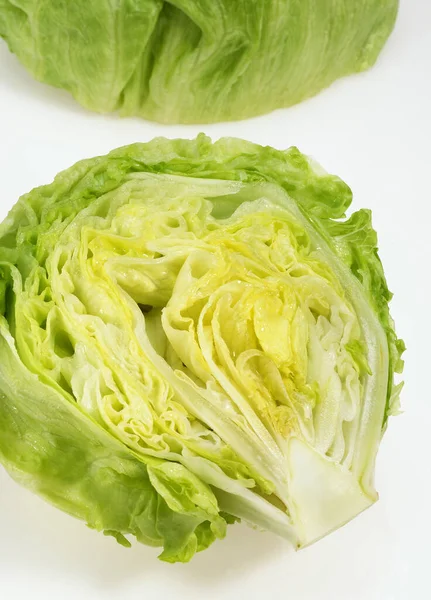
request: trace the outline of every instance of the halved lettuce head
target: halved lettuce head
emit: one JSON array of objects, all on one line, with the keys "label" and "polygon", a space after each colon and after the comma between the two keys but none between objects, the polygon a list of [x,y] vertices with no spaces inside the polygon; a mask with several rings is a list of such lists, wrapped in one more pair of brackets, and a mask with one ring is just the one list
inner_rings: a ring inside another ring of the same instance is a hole
[{"label": "halved lettuce head", "polygon": [[194,0],[45,0],[0,0],[0,35],[32,75],[38,80],[69,91],[82,105],[98,112],[120,111],[124,115],[135,115],[161,122],[202,123],[241,119],[289,106],[315,94],[340,77],[365,70],[374,64],[394,25],[399,0]]},{"label": "halved lettuce head", "polygon": [[401,370],[402,341],[397,340],[388,310],[389,293],[378,256],[369,211],[361,210],[345,218],[352,192],[339,178],[329,175],[295,148],[280,151],[232,138],[213,143],[203,135],[194,140],[156,140],[115,150],[107,156],[83,161],[57,176],[53,183],[23,195],[0,227],[0,460],[14,478],[63,510],[129,545],[128,533],[147,544],[163,547],[163,560],[184,562],[225,534],[227,525],[239,519],[286,537],[296,547],[306,546],[349,520],[377,500],[373,479],[375,458],[388,415],[397,411],[400,386],[393,386],[394,372]]}]

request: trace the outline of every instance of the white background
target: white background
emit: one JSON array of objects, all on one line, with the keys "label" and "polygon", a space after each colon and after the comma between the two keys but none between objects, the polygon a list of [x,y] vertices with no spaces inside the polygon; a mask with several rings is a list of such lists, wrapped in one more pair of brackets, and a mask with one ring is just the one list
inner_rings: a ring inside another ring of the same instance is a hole
[{"label": "white background", "polygon": [[396,29],[374,70],[336,82],[330,89],[299,106],[248,121],[208,126],[161,126],[137,120],[98,116],[81,109],[67,94],[35,83],[0,42],[0,220],[21,194],[52,180],[55,174],[80,159],[102,153],[131,142],[146,141],[157,135],[192,137],[202,129],[215,138],[230,134],[280,148],[296,145],[305,153],[313,155],[326,169],[343,177],[355,191],[354,207],[372,208],[387,278],[395,295],[391,308],[399,331],[407,344],[403,415],[392,420],[379,453],[376,480],[381,500],[347,526],[312,547],[295,554],[285,542],[269,534],[256,532],[242,525],[231,527],[227,537],[186,565],[167,565],[156,560],[156,551],[137,544],[129,551],[53,508],[12,482],[0,468],[0,598],[5,599],[122,599],[155,598],[165,600],[259,599],[320,600],[427,600],[431,598],[431,404],[430,387],[431,367],[430,288],[431,265],[431,113],[431,4],[426,0],[403,0]]}]

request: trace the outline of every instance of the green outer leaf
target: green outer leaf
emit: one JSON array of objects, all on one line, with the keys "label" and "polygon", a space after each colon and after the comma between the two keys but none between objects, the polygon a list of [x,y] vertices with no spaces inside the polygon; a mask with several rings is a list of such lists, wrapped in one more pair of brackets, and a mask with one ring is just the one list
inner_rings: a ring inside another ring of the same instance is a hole
[{"label": "green outer leaf", "polygon": [[166,468],[162,461],[137,457],[123,445],[83,414],[76,405],[66,401],[54,390],[40,381],[23,366],[16,353],[11,336],[6,332],[4,322],[0,326],[0,460],[15,480],[34,491],[65,512],[85,521],[89,527],[113,536],[123,545],[130,545],[123,535],[132,534],[140,541],[151,546],[165,546],[161,558],[170,562],[188,562],[196,552],[205,548],[217,538],[224,537],[226,524],[223,518],[219,516],[217,502],[211,490],[181,465],[176,465],[178,473],[170,473],[172,484],[181,490],[187,489],[188,506],[173,505],[171,493],[167,494],[160,486],[154,487],[154,473]]},{"label": "green outer leaf", "polygon": [[136,115],[162,122],[213,122],[245,118],[294,104],[318,92],[340,77],[367,69],[375,62],[394,25],[398,8],[398,0],[322,0],[311,2],[300,0],[155,0],[76,0],[69,2],[26,0],[0,0],[0,35],[37,80],[68,90],[83,105],[100,113],[119,109],[123,115]]}]

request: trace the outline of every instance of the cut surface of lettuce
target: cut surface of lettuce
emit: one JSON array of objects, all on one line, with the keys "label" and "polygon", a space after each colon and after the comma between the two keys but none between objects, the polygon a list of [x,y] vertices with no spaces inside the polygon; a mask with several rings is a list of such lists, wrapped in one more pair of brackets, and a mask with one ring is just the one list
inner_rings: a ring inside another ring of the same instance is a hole
[{"label": "cut surface of lettuce", "polygon": [[135,115],[161,122],[203,123],[242,119],[295,104],[317,93],[341,77],[366,70],[374,64],[394,25],[398,8],[398,0],[186,0],[74,0],[70,2],[54,0],[0,0],[0,35],[36,80],[67,90],[85,107],[103,113],[118,111],[123,115]]},{"label": "cut surface of lettuce", "polygon": [[60,508],[127,545],[131,536],[146,544],[163,547],[162,560],[184,562],[226,534],[227,526],[240,519],[283,536],[296,547],[306,546],[353,518],[377,499],[373,476],[376,454],[389,415],[397,412],[400,384],[394,386],[394,373],[402,370],[403,343],[397,339],[387,305],[390,299],[368,210],[344,216],[352,200],[350,188],[292,147],[284,152],[228,137],[213,144],[202,134],[194,140],[155,140],[118,149],[105,156],[83,161],[58,175],[53,183],[23,195],[0,226],[0,461],[15,479]]}]

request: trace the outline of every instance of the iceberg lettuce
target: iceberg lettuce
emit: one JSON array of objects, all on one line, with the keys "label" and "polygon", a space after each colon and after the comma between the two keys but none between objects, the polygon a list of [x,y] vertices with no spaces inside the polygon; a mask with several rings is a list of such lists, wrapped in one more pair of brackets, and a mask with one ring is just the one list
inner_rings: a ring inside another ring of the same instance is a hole
[{"label": "iceberg lettuce", "polygon": [[32,75],[38,80],[68,90],[84,107],[103,113],[118,111],[123,115],[135,115],[161,122],[202,123],[242,119],[291,105],[315,94],[340,77],[365,70],[374,64],[395,23],[399,0],[190,0],[75,0],[71,2],[55,0],[0,0],[0,35]]},{"label": "iceberg lettuce", "polygon": [[83,161],[57,176],[52,184],[35,189],[18,201],[0,227],[0,460],[12,477],[56,506],[128,546],[130,534],[143,543],[163,547],[162,560],[186,561],[226,533],[227,526],[239,519],[282,536],[298,548],[311,543],[351,519],[378,499],[373,480],[375,459],[388,416],[397,411],[400,384],[394,386],[394,373],[402,370],[403,343],[397,339],[387,305],[390,299],[368,210],[360,210],[344,217],[353,197],[348,186],[292,147],[284,152],[228,137],[213,144],[204,134],[193,140],[155,140],[118,149],[105,156]]}]

